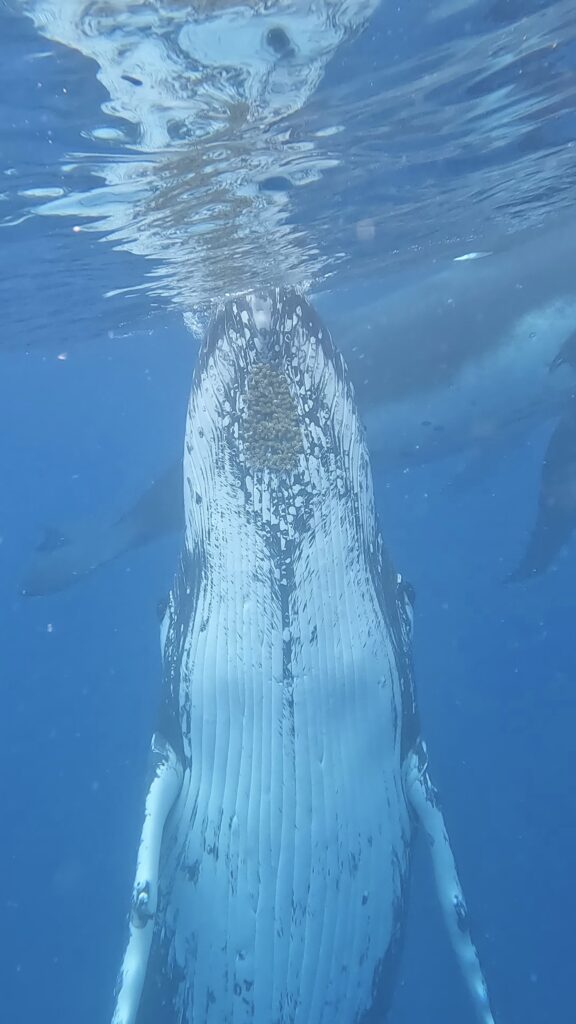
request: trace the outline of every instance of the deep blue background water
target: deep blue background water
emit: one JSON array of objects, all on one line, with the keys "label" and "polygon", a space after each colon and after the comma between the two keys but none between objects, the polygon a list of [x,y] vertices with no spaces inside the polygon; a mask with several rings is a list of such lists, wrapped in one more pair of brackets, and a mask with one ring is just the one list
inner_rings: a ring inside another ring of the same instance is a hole
[{"label": "deep blue background water", "polygon": [[[0,357],[0,587],[3,699],[2,841],[0,851],[3,921],[0,1016],[13,1024],[96,1024],[108,1019],[121,954],[144,796],[148,747],[160,684],[160,658],[156,604],[169,587],[178,544],[170,539],[110,566],[68,592],[41,599],[24,599],[18,589],[27,561],[46,524],[63,526],[93,512],[108,519],[125,507],[147,481],[173,458],[180,436],[196,342],[174,314],[146,296],[102,300],[107,289],[140,282],[142,263],[48,219],[3,229],[0,259],[4,320]],[[489,477],[460,495],[449,488],[450,464],[388,475],[375,463],[376,492],[384,534],[397,565],[416,587],[416,664],[422,720],[494,1005],[500,1024],[570,1020],[573,1012],[573,866],[576,861],[574,802],[575,645],[573,584],[576,561],[574,544],[549,575],[524,586],[505,586],[501,580],[520,553],[532,520],[539,468],[548,432],[543,429],[531,444],[502,452]],[[406,948],[392,1024],[460,1024],[472,1018],[440,921],[427,856],[418,851]],[[3,153],[7,166],[42,160],[44,112],[34,99],[32,82],[16,76],[21,32],[14,36],[13,66],[2,67],[3,117],[19,120],[20,129],[6,134],[15,150]],[[66,108],[56,144],[64,152],[74,133],[73,115]],[[98,88],[85,83],[76,95],[78,112],[96,102]]]}]

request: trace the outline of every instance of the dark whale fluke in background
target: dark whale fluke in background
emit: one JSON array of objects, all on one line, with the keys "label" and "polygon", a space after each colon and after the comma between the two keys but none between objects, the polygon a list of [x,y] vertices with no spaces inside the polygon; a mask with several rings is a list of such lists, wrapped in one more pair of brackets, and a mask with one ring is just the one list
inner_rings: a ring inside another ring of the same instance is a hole
[{"label": "dark whale fluke in background", "polygon": [[576,525],[576,402],[575,407],[564,414],[552,434],[546,451],[541,474],[537,516],[526,550],[517,568],[508,577],[508,582],[522,582],[545,572],[552,564],[573,535]]},{"label": "dark whale fluke in background", "polygon": [[494,1023],[444,820],[431,779],[416,706],[411,653],[413,613],[409,590],[391,565],[377,523],[368,453],[346,367],[312,306],[294,290],[277,289],[263,295],[228,300],[215,315],[197,363],[186,418],[183,473],[185,534],[182,556],[161,627],[164,681],[134,884],[128,937],[112,1024],[245,1024],[281,1021],[293,1024],[365,1024],[386,1019],[403,925],[413,842],[418,826],[428,840],[438,895],[449,937],[479,1024]]},{"label": "dark whale fluke in background", "polygon": [[[551,436],[545,454],[541,474],[536,522],[531,533],[527,547],[518,566],[508,577],[507,582],[523,582],[546,572],[572,537],[576,526],[576,382],[575,391]],[[576,330],[566,340],[550,364],[549,372],[554,373],[565,366],[576,370]]]}]

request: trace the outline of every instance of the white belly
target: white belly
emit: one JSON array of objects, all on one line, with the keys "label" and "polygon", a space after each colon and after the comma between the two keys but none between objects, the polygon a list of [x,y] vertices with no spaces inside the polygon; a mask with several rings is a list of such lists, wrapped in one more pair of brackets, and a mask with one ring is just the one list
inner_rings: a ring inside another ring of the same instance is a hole
[{"label": "white belly", "polygon": [[[214,544],[220,564],[208,567],[207,581],[235,578],[234,587],[203,585],[184,652],[180,684],[180,704],[188,770],[174,815],[164,882],[169,973],[183,978],[176,1002],[188,1024],[254,1022],[292,1024],[353,1024],[371,1007],[379,966],[395,938],[409,851],[409,821],[401,780],[401,694],[393,653],[368,570],[335,506],[333,515],[327,511],[291,565],[280,557],[271,572],[270,556],[254,527],[232,545]],[[288,570],[291,575],[285,600],[278,580]]]}]

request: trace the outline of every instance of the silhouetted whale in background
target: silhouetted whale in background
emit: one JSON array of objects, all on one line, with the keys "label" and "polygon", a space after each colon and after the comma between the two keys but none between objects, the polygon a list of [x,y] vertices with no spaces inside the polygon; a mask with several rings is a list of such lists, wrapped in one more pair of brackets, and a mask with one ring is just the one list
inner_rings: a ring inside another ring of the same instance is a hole
[{"label": "silhouetted whale in background", "polygon": [[[510,249],[480,260],[444,263],[429,272],[412,274],[392,287],[362,285],[339,294],[318,296],[316,302],[347,358],[368,433],[369,446],[382,468],[409,465],[461,452],[486,460],[508,435],[519,437],[546,421],[557,425],[547,455],[536,534],[514,579],[524,578],[546,570],[571,535],[576,519],[576,507],[564,499],[573,492],[576,421],[571,411],[576,387],[576,290],[573,268],[576,263],[576,226],[571,222],[534,238],[514,240]],[[67,586],[96,567],[171,530],[182,528],[181,475],[176,456],[173,465],[116,523],[74,527],[58,547],[38,550],[23,585],[28,594],[41,594]]]},{"label": "silhouetted whale in background", "polygon": [[412,610],[406,586],[390,565],[376,522],[369,459],[347,371],[319,317],[301,295],[281,288],[262,295],[228,301],[214,317],[196,368],[186,421],[183,473],[186,542],[161,629],[164,666],[164,692],[153,743],[154,767],[141,834],[127,946],[117,996],[113,1024],[249,1024],[366,1024],[383,1021],[390,998],[405,915],[405,896],[415,829],[419,825],[428,837],[439,897],[451,941],[480,1024],[493,1024],[486,988],[468,928],[465,904],[443,819],[431,781],[416,708],[411,663]]}]

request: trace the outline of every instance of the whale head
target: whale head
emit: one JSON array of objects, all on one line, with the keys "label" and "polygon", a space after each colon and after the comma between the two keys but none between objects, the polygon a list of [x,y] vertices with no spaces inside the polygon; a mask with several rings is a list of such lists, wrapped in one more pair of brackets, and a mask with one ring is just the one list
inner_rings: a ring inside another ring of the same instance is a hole
[{"label": "whale head", "polygon": [[328,331],[308,301],[294,289],[280,288],[227,301],[218,311],[208,331],[195,376],[188,411],[184,463],[187,540],[191,549],[198,540],[215,550],[223,548],[221,530],[235,520],[237,530],[259,528],[278,533],[287,544],[308,530],[330,529],[329,511],[337,508],[368,558],[374,558],[378,544],[370,468],[364,433],[357,414],[354,394],[342,359],[335,349]]}]

